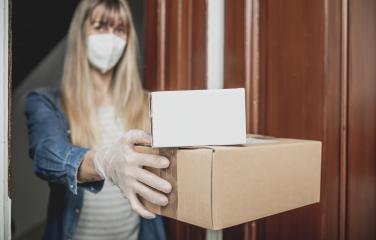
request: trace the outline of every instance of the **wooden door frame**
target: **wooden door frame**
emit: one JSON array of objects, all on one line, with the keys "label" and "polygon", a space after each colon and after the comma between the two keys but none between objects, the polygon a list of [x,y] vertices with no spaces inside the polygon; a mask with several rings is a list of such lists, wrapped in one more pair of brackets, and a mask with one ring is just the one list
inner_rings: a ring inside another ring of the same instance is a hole
[{"label": "wooden door frame", "polygon": [[[167,90],[204,89],[207,87],[207,74],[206,70],[207,66],[207,38],[206,33],[207,27],[206,23],[207,15],[207,1],[199,0],[149,0],[145,2],[145,29],[144,82],[144,86],[148,91]],[[168,236],[178,239],[192,239],[203,240],[207,237],[205,229],[170,219],[166,219],[167,231]]]},{"label": "wooden door frame", "polygon": [[[201,89],[206,88],[206,24],[201,23],[206,17],[207,11],[206,6],[207,2],[200,0],[193,0],[189,1],[183,0],[148,0],[145,4],[145,40],[144,85],[147,90],[164,90]],[[176,31],[181,28],[185,31]],[[197,9],[203,9],[198,12]]]}]

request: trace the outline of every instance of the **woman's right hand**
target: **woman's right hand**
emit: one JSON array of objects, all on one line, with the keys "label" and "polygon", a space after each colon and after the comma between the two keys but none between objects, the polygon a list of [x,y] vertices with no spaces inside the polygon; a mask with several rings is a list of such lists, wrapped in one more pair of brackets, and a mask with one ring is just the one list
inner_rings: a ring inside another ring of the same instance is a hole
[{"label": "woman's right hand", "polygon": [[138,194],[148,201],[157,205],[164,206],[168,204],[168,198],[163,193],[169,193],[172,187],[170,183],[156,175],[143,168],[143,166],[157,168],[167,168],[169,165],[169,160],[163,156],[139,153],[134,150],[134,144],[151,144],[151,136],[141,130],[130,130],[119,139],[114,145],[97,150],[94,157],[94,164],[97,171],[103,178],[111,181],[119,187],[123,195],[129,200],[133,210],[143,217],[148,218],[152,218],[156,215],[146,210],[136,195]]}]

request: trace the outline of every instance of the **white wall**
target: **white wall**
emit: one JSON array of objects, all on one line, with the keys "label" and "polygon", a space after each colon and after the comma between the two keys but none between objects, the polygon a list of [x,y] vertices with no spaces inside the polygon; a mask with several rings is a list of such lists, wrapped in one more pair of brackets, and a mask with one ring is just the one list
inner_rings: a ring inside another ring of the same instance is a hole
[{"label": "white wall", "polygon": [[[208,11],[207,16],[207,85],[208,89],[218,89],[223,88],[224,84],[224,21],[225,9],[224,0],[207,0],[207,7]],[[206,235],[206,240],[220,240],[223,238],[222,231],[207,230]]]},{"label": "white wall", "polygon": [[207,7],[208,11],[207,16],[207,85],[209,89],[218,89],[223,88],[224,76],[224,12],[225,8],[224,4],[224,0],[207,0]]},{"label": "white wall", "polygon": [[8,9],[8,0],[0,0],[0,51],[0,120],[0,178],[1,176],[0,188],[0,239],[11,239],[10,230],[10,204],[11,202],[8,196],[8,129],[8,60]]}]

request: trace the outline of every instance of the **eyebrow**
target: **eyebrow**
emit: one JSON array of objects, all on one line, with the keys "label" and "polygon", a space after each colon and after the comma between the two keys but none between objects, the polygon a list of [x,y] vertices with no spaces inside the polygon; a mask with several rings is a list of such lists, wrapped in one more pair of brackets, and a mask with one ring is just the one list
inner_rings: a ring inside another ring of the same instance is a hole
[{"label": "eyebrow", "polygon": [[99,19],[93,19],[91,20],[91,24],[99,23],[104,25],[108,25],[116,27],[122,27],[126,28],[127,24],[124,23],[124,21],[122,21],[118,24],[116,24],[116,21],[108,20],[106,20],[103,18]]}]

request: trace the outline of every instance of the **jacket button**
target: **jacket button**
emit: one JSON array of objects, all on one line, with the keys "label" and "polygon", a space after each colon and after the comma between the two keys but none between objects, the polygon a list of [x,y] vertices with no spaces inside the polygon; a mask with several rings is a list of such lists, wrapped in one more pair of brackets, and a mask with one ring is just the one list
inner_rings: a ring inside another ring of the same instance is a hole
[{"label": "jacket button", "polygon": [[75,211],[77,214],[80,212],[80,209],[76,208]]}]

